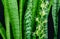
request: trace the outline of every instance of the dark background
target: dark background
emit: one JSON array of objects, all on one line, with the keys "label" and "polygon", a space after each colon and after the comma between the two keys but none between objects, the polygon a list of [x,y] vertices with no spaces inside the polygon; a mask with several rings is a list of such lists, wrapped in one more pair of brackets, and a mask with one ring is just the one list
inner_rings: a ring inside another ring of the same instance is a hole
[{"label": "dark background", "polygon": [[[52,8],[51,6],[50,12],[48,18],[48,39],[53,39],[54,37],[54,27],[53,22],[52,15],[51,11],[52,13]],[[4,15],[4,8],[2,3],[1,0],[0,1],[0,21],[3,25],[6,30],[5,26]],[[60,39],[60,28],[59,30],[60,26],[60,20],[59,22],[60,18],[58,18],[58,37],[57,35],[58,39]],[[60,10],[59,9],[58,15],[59,13],[58,17],[60,17],[60,12],[59,14]],[[1,33],[0,35],[0,39],[2,39]]]},{"label": "dark background", "polygon": [[[4,16],[4,10],[3,5],[1,1],[1,0],[0,1],[0,21],[3,25],[5,29],[5,27]],[[0,33],[0,39],[3,39],[1,35]]]}]

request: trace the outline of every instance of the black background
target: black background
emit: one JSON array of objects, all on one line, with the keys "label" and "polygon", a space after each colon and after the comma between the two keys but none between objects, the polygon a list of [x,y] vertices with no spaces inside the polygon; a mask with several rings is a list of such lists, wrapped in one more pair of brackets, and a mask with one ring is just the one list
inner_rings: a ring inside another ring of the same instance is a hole
[{"label": "black background", "polygon": [[[53,39],[54,37],[54,28],[53,24],[52,13],[51,14],[52,10],[52,6],[48,17],[48,39]],[[4,8],[2,3],[1,0],[0,1],[0,21],[3,25],[5,29],[5,25],[4,16]],[[60,39],[60,28],[59,30],[60,26],[60,20],[59,22],[60,18],[60,12],[59,14],[60,10],[59,9],[59,12],[57,13],[59,13],[58,18],[59,16],[58,21],[58,37],[57,35],[58,39]],[[0,34],[0,39],[2,39],[2,36]]]}]

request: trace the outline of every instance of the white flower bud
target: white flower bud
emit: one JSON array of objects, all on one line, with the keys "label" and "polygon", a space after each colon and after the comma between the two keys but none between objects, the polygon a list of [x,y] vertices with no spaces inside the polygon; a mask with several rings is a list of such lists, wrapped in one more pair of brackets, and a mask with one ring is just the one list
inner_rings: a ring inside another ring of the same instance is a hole
[{"label": "white flower bud", "polygon": [[48,0],[47,2],[46,0],[46,7],[49,3]]},{"label": "white flower bud", "polygon": [[44,23],[47,23],[47,20],[45,20]]},{"label": "white flower bud", "polygon": [[36,17],[36,21],[39,21],[38,17],[37,19]]},{"label": "white flower bud", "polygon": [[43,2],[41,5],[42,10],[44,7],[45,9],[45,4]]},{"label": "white flower bud", "polygon": [[45,16],[46,14],[44,10],[42,12],[42,16]]}]

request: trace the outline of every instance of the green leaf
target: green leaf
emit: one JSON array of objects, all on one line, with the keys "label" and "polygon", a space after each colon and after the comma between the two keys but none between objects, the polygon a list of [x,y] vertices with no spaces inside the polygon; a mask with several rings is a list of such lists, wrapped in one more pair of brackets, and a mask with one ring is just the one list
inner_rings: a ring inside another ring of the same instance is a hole
[{"label": "green leaf", "polygon": [[4,6],[4,13],[5,21],[6,29],[6,33],[7,39],[11,39],[10,34],[10,22],[8,9],[7,2],[6,0],[2,0],[2,2]]},{"label": "green leaf", "polygon": [[3,39],[6,39],[6,32],[1,23],[0,24],[0,34],[2,35]]},{"label": "green leaf", "polygon": [[57,0],[53,0],[52,10],[52,14],[54,25],[54,39],[57,39],[57,35],[58,29],[58,14],[57,10],[58,10],[57,4]]}]

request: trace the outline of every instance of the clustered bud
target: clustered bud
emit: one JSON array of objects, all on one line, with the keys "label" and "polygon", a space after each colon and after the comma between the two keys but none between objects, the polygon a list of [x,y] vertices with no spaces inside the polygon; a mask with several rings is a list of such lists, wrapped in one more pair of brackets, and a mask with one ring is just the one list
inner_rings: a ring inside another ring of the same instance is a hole
[{"label": "clustered bud", "polygon": [[[45,30],[44,25],[46,22],[47,24],[47,20],[44,16],[48,15],[47,14],[45,9],[46,9],[49,3],[47,0],[46,3],[43,1],[42,0],[40,7],[42,9],[38,9],[42,11],[38,11],[40,12],[36,15],[40,14],[39,15],[36,19],[37,24],[39,21],[39,25],[38,23],[36,29],[35,34],[38,36],[40,36],[41,33],[42,34],[43,32],[44,36],[43,34],[41,37],[44,37],[46,35],[44,33],[44,28]],[[39,18],[39,16],[40,16],[40,17]],[[42,19],[42,20],[41,21],[41,19]]]}]

